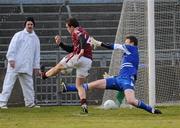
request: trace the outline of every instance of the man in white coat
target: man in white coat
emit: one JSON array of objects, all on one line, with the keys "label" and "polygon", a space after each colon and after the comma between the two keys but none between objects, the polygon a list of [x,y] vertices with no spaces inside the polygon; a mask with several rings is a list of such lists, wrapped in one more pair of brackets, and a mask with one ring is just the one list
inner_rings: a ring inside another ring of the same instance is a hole
[{"label": "man in white coat", "polygon": [[40,42],[38,36],[35,34],[34,29],[35,23],[33,18],[32,17],[28,17],[25,21],[24,25],[25,29],[16,33],[15,34],[11,40],[6,56],[8,61],[8,65],[6,74],[3,85],[2,93],[0,93],[0,108],[5,109],[7,109],[7,103],[10,96],[15,83],[18,77],[22,88],[25,104],[26,107],[37,107],[34,101],[35,97],[33,83],[33,72],[39,73],[40,63]]}]

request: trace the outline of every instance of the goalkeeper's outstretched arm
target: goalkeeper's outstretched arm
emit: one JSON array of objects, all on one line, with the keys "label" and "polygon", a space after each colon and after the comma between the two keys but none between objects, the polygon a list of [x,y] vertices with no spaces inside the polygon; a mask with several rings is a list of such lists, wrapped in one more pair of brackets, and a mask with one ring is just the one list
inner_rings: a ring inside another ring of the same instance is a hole
[{"label": "goalkeeper's outstretched arm", "polygon": [[113,51],[114,47],[114,44],[106,44],[102,42],[101,45],[103,47],[107,48],[108,49],[112,49]]},{"label": "goalkeeper's outstretched arm", "polygon": [[91,38],[91,43],[94,47],[95,50],[95,48],[100,46],[105,48],[115,50],[115,49],[119,49],[125,51],[126,49],[125,45],[121,44],[112,44],[106,43],[96,40],[92,37]]},{"label": "goalkeeper's outstretched arm", "polygon": [[100,46],[103,47],[107,48],[108,49],[114,49],[114,45],[112,44],[106,44],[103,42],[96,40],[92,37],[91,38],[91,45],[95,46],[94,47],[94,49],[95,49]]}]

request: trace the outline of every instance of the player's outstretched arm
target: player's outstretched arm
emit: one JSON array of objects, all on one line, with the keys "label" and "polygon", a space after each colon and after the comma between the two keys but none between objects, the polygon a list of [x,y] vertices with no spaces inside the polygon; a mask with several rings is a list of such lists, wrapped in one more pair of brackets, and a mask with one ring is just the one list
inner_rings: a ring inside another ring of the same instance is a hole
[{"label": "player's outstretched arm", "polygon": [[67,45],[65,45],[65,44],[61,42],[59,45],[62,49],[69,53],[73,52],[73,46]]}]

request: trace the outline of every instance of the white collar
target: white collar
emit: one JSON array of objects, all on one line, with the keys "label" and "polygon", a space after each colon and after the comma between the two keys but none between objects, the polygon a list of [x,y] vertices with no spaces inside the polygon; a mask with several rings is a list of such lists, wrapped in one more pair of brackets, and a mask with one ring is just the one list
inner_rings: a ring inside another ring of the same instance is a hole
[{"label": "white collar", "polygon": [[34,35],[35,33],[33,29],[32,33],[29,33],[26,29],[25,27],[23,31],[23,32],[27,34],[31,34]]}]

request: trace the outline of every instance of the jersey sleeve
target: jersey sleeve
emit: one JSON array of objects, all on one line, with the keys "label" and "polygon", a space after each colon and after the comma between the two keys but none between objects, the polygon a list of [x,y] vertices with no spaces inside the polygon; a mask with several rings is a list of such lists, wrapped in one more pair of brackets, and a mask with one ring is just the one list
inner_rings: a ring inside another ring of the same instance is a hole
[{"label": "jersey sleeve", "polygon": [[114,50],[119,49],[121,50],[125,53],[129,55],[130,54],[132,53],[129,51],[129,47],[127,45],[123,44],[114,44]]},{"label": "jersey sleeve", "polygon": [[73,46],[71,45],[65,45],[62,41],[59,45],[62,49],[69,53],[73,52]]},{"label": "jersey sleeve", "polygon": [[35,38],[36,42],[35,50],[34,57],[33,68],[36,69],[40,69],[40,41],[38,37],[36,35],[36,40]]},{"label": "jersey sleeve", "polygon": [[79,37],[80,45],[81,49],[85,49],[86,45],[86,41],[87,41],[83,35],[81,34]]},{"label": "jersey sleeve", "polygon": [[11,40],[10,43],[6,56],[8,60],[8,61],[15,60],[16,53],[17,49],[17,45],[19,33],[16,33]]}]

